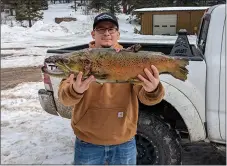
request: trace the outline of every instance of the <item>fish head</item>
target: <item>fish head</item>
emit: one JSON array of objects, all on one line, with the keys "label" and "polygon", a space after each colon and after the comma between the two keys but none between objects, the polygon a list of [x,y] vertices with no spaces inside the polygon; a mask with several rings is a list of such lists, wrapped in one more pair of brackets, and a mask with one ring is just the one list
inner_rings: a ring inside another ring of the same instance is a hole
[{"label": "fish head", "polygon": [[68,65],[70,62],[70,61],[69,57],[65,57],[61,55],[53,55],[55,56],[51,56],[45,59],[45,63],[51,64],[55,66],[57,68],[55,68],[50,71],[47,71],[53,75],[57,75],[56,76],[58,75],[69,74],[71,70],[70,69],[68,66]]},{"label": "fish head", "polygon": [[75,52],[67,54],[57,55],[51,56],[45,59],[45,62],[48,63],[54,64],[56,67],[56,69],[54,70],[49,71],[53,76],[53,72],[56,75],[60,75],[65,74],[63,75],[68,75],[72,73],[76,75],[80,72],[84,72],[84,76],[86,76],[90,73],[91,69],[91,60],[88,55],[89,55],[87,51],[86,52],[82,51],[77,52]]}]

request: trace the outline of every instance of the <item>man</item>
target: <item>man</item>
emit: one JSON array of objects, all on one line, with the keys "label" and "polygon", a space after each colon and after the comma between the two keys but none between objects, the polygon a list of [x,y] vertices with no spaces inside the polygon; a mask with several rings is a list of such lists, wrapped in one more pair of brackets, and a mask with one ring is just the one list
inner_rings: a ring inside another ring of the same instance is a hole
[{"label": "man", "polygon": [[[143,103],[147,105],[153,105],[159,103],[162,99],[164,95],[164,89],[159,79],[159,74],[155,66],[151,66],[152,74],[147,68],[144,71],[149,79],[146,79],[139,74],[138,78],[143,81],[143,85],[121,84],[113,84],[109,83],[99,84],[95,82],[95,78],[92,76],[82,81],[82,73],[78,73],[75,80],[73,74],[70,75],[68,79],[62,81],[59,87],[59,91],[58,93],[60,101],[65,105],[74,107],[72,115],[71,125],[77,138],[75,145],[75,149],[74,164],[125,164],[136,165],[136,148],[135,137],[137,128],[138,114],[138,99]],[[117,19],[114,15],[107,13],[103,13],[95,17],[92,34],[93,41],[89,43],[89,48],[107,48],[111,47],[116,49],[118,51],[123,48],[118,42],[120,36],[119,27]]]}]

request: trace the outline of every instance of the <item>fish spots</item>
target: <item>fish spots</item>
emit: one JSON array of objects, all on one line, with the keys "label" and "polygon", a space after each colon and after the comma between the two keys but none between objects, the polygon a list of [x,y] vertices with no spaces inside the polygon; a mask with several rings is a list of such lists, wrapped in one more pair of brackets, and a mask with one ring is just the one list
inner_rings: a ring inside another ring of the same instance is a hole
[{"label": "fish spots", "polygon": [[[112,49],[93,49],[92,51],[82,52],[75,54],[71,57],[71,63],[75,65],[73,66],[66,65],[72,70],[75,68],[77,70],[84,70],[86,73],[94,75],[97,79],[107,79],[112,81],[116,80],[121,81],[129,81],[127,80],[135,81],[131,78],[136,78],[138,74],[144,74],[143,68],[147,68],[150,69],[150,65],[155,65],[161,73],[163,72],[167,72],[174,75],[176,78],[184,80],[186,71],[185,67],[185,63],[182,61],[177,61],[171,57],[165,56],[162,54],[154,52],[139,51],[138,53],[126,51],[123,50],[117,53]],[[81,60],[78,62],[78,55]],[[77,65],[74,64],[77,63]]]},{"label": "fish spots", "polygon": [[100,57],[102,59],[105,57],[101,54]]}]

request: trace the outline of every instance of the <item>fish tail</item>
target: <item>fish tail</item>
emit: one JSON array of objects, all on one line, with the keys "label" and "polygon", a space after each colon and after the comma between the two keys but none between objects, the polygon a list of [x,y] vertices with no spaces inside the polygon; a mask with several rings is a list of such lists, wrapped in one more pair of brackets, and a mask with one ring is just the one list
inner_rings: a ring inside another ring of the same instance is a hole
[{"label": "fish tail", "polygon": [[172,68],[172,73],[171,71],[172,76],[182,81],[183,81],[187,80],[188,70],[186,67],[188,64],[189,66],[189,60],[187,59],[179,59],[179,58],[175,60],[175,67]]}]

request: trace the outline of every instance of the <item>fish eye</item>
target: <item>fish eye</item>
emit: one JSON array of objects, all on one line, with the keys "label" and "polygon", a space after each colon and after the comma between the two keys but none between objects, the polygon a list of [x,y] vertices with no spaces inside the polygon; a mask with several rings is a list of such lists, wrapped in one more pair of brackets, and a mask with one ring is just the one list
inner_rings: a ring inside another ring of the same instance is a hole
[{"label": "fish eye", "polygon": [[61,59],[62,63],[69,64],[70,62],[71,61],[67,58],[63,58]]}]

